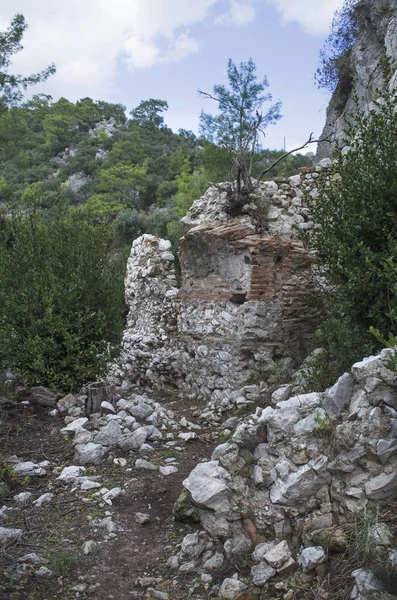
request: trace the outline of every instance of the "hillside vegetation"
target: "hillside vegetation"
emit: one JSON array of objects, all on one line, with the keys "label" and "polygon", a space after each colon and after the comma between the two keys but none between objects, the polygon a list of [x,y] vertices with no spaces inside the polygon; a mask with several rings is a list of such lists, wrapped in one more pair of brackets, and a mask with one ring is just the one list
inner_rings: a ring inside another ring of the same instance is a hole
[{"label": "hillside vegetation", "polygon": [[[86,98],[73,103],[64,98],[54,102],[50,96],[40,94],[18,106],[9,109],[0,114],[0,202],[4,205],[11,203],[21,206],[29,206],[33,200],[44,211],[61,202],[73,212],[78,208],[97,222],[114,222],[115,238],[118,246],[130,242],[143,232],[176,238],[179,234],[178,220],[185,214],[193,201],[205,191],[209,181],[220,182],[228,179],[230,168],[227,152],[202,137],[198,138],[191,131],[181,130],[175,133],[165,125],[162,113],[168,107],[166,102],[152,99],[141,102],[128,119],[123,106]],[[299,155],[289,157],[270,172],[269,177],[290,175],[296,172],[296,166],[311,165],[311,157]],[[256,156],[256,168],[258,172],[283,152],[260,149]]]}]

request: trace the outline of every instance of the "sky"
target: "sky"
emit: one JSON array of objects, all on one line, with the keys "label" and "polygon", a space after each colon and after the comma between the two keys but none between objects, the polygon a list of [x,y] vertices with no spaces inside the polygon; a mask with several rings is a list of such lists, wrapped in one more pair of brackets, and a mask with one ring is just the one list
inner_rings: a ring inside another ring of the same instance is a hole
[{"label": "sky", "polygon": [[319,138],[325,121],[325,112],[330,96],[315,87],[313,78],[318,62],[318,53],[328,33],[334,12],[342,5],[342,0],[0,0],[0,30],[6,29],[16,12],[24,15],[29,27],[23,38],[24,50],[14,56],[10,72],[26,75],[39,71],[53,61],[58,72],[44,83],[35,86],[26,96],[36,93],[51,94],[55,100],[62,96],[74,101],[85,97],[123,104],[129,111],[147,98],[165,99],[170,105],[164,122],[175,131],[182,127],[198,133],[200,111],[216,113],[216,103],[199,97],[198,88],[210,93],[215,84],[227,84],[227,64],[230,57],[236,65],[252,58],[257,67],[258,80],[267,77],[274,101],[282,100],[282,118],[276,125],[268,127],[263,146],[278,149],[284,146],[289,150],[302,144],[312,131]]}]

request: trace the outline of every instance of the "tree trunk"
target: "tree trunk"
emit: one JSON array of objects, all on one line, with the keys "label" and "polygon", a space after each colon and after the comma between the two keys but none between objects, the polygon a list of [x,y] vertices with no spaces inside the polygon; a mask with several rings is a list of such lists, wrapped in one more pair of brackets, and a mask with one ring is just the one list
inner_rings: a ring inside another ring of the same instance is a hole
[{"label": "tree trunk", "polygon": [[86,387],[87,398],[85,402],[85,412],[87,417],[93,413],[99,413],[102,401],[106,401],[110,403],[114,406],[116,405],[117,399],[116,389],[114,385],[105,381],[101,381],[90,384]]}]

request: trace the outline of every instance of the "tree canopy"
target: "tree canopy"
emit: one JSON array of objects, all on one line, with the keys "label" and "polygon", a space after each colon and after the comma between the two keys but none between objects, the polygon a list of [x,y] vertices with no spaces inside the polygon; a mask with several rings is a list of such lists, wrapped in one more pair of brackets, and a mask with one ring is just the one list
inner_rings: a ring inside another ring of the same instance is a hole
[{"label": "tree canopy", "polygon": [[27,28],[27,24],[23,15],[18,13],[12,20],[10,26],[4,31],[0,32],[0,111],[3,111],[21,102],[23,95],[22,90],[26,90],[30,86],[46,80],[50,75],[54,74],[56,69],[53,63],[38,73],[27,76],[23,76],[18,74],[10,74],[8,71],[11,64],[11,57],[23,49],[21,42],[23,35]]},{"label": "tree canopy", "polygon": [[260,137],[268,125],[276,123],[281,117],[281,102],[274,103],[265,112],[261,112],[264,104],[272,101],[272,95],[264,92],[269,86],[266,76],[259,82],[256,75],[256,66],[251,58],[237,66],[229,58],[228,67],[228,89],[223,85],[215,85],[212,94],[199,90],[200,96],[217,101],[219,114],[215,116],[202,112],[200,119],[200,126],[202,134],[210,141],[227,150],[229,156],[231,179],[236,181],[235,200],[237,211],[245,198],[252,190],[251,180],[254,161],[260,145]]}]

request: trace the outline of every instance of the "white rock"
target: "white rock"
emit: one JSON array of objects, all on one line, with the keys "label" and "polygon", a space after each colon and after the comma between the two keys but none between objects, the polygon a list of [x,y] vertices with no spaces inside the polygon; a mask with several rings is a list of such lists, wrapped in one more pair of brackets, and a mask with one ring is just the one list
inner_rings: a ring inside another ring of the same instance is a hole
[{"label": "white rock", "polygon": [[284,540],[278,544],[273,548],[264,554],[264,559],[269,565],[275,569],[279,569],[281,566],[292,558],[287,542]]},{"label": "white rock", "polygon": [[13,470],[16,475],[20,477],[25,477],[42,476],[46,475],[46,471],[41,467],[37,464],[31,461],[22,462],[17,464],[13,467]]},{"label": "white rock", "polygon": [[149,523],[150,519],[150,515],[146,513],[135,513],[134,517],[134,521],[139,524],[142,525]]},{"label": "white rock", "polygon": [[46,567],[42,566],[41,568],[36,571],[34,571],[34,575],[38,577],[49,577],[53,575],[53,572],[49,569]]},{"label": "white rock", "polygon": [[391,498],[395,495],[397,488],[397,472],[395,471],[389,474],[383,473],[369,480],[365,485],[365,492],[368,498],[372,500],[383,500],[387,498]]},{"label": "white rock", "polygon": [[183,432],[178,434],[178,438],[181,439],[186,442],[195,439],[197,439],[198,435],[194,432]]},{"label": "white rock", "polygon": [[109,449],[99,444],[91,442],[87,444],[77,444],[75,447],[75,451],[74,460],[84,465],[87,464],[99,464],[103,459],[107,453]]},{"label": "white rock", "polygon": [[272,503],[294,506],[303,502],[307,499],[313,497],[322,486],[331,482],[331,475],[326,469],[328,459],[324,456],[320,456],[318,459],[310,461],[309,463],[300,467],[294,472],[290,473],[285,480],[278,478],[271,488],[270,497]]},{"label": "white rock", "polygon": [[41,507],[44,504],[51,502],[54,497],[54,494],[49,492],[43,494],[32,503],[37,507]]},{"label": "white rock", "polygon": [[224,559],[223,554],[216,552],[213,557],[204,562],[203,567],[204,571],[214,572],[221,568],[222,567],[224,563]]},{"label": "white rock", "polygon": [[119,487],[116,487],[111,489],[104,494],[102,499],[106,502],[106,503],[111,505],[112,501],[122,494],[123,490]]},{"label": "white rock", "polygon": [[65,427],[60,430],[60,433],[63,434],[75,433],[77,431],[81,428],[88,422],[88,418],[84,417],[82,417],[74,420]]},{"label": "white rock", "polygon": [[271,577],[272,577],[276,574],[276,570],[264,562],[259,563],[261,564],[251,567],[251,575],[253,584],[259,587],[263,587]]},{"label": "white rock", "polygon": [[31,499],[32,495],[30,492],[22,492],[14,496],[14,500],[19,504],[24,505],[28,503]]},{"label": "white rock", "polygon": [[100,408],[101,413],[104,414],[108,414],[112,415],[116,413],[116,409],[114,407],[111,403],[106,401],[102,401]]},{"label": "white rock", "polygon": [[354,383],[354,379],[351,374],[345,373],[338,380],[334,386],[328,389],[325,393],[322,404],[325,409],[333,414],[338,415],[349,405],[353,391]]},{"label": "white rock", "polygon": [[367,570],[363,569],[358,569],[350,573],[355,580],[355,587],[353,590],[351,597],[354,600],[363,600],[367,598],[378,597],[381,587],[379,583],[376,579],[372,571]]},{"label": "white rock", "polygon": [[140,448],[145,442],[147,438],[148,433],[145,427],[140,427],[132,432],[124,436],[120,444],[119,444],[122,449],[127,450],[131,449],[132,450],[136,450]]},{"label": "white rock", "polygon": [[241,581],[229,577],[223,580],[222,584],[218,592],[218,598],[221,600],[233,600],[239,596],[243,592],[247,589],[247,585]]},{"label": "white rock", "polygon": [[300,410],[318,407],[321,404],[322,394],[315,392],[310,393],[297,395],[285,400],[277,402],[277,408],[282,409],[296,409]]},{"label": "white rock", "polygon": [[327,423],[328,415],[323,408],[317,408],[314,412],[303,419],[297,422],[294,426],[294,434],[297,436],[307,435],[320,428],[322,422]]},{"label": "white rock", "polygon": [[320,564],[326,561],[326,555],[323,548],[320,546],[314,546],[303,549],[302,551],[298,556],[298,564],[302,567],[303,571],[308,571]]},{"label": "white rock", "polygon": [[83,428],[80,428],[75,434],[73,438],[73,445],[82,444],[87,444],[93,441],[94,433],[87,430]]},{"label": "white rock", "polygon": [[23,530],[18,528],[10,528],[0,527],[0,543],[21,538],[23,534]]},{"label": "white rock", "polygon": [[85,467],[81,466],[68,466],[63,469],[61,473],[57,479],[62,481],[69,482],[73,482],[77,479],[86,471]]},{"label": "white rock", "polygon": [[158,467],[154,464],[150,462],[143,459],[137,459],[135,463],[135,468],[139,469],[154,470],[158,471]]},{"label": "white rock", "polygon": [[231,482],[231,476],[224,468],[220,466],[218,461],[211,461],[198,464],[195,468],[183,482],[184,487],[190,492],[193,502],[199,506],[205,508],[215,510],[215,511],[220,509],[227,510],[230,493],[229,485]]},{"label": "white rock", "polygon": [[160,474],[167,476],[168,475],[178,472],[178,471],[177,467],[171,465],[169,466],[160,466],[159,470]]},{"label": "white rock", "polygon": [[96,489],[101,487],[101,484],[95,481],[94,481],[87,479],[83,481],[81,485],[81,490],[87,490]]},{"label": "white rock", "polygon": [[94,540],[87,540],[82,546],[82,550],[84,555],[88,555],[91,554],[97,549],[98,545]]},{"label": "white rock", "polygon": [[255,562],[263,562],[265,554],[272,550],[277,545],[275,541],[268,541],[270,542],[266,542],[258,544],[257,544],[253,553],[252,552],[252,557]]},{"label": "white rock", "polygon": [[123,437],[122,431],[120,426],[117,421],[110,421],[105,427],[101,428],[97,435],[94,438],[94,443],[103,446],[116,446],[122,441]]}]

